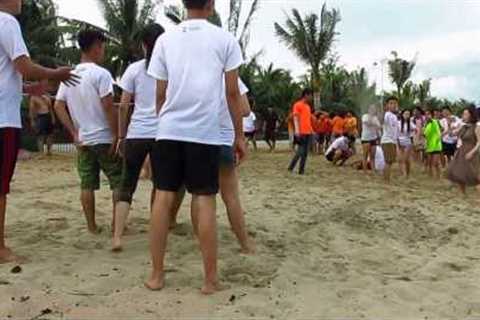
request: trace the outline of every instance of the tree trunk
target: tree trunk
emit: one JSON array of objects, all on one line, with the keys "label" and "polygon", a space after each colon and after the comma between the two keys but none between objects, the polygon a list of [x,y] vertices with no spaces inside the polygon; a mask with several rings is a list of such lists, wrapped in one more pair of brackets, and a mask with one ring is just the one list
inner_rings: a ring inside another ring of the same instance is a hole
[{"label": "tree trunk", "polygon": [[311,106],[315,109],[319,109],[322,107],[321,100],[321,89],[320,72],[319,68],[314,68],[314,70],[312,70],[312,89],[314,92],[314,106]]}]

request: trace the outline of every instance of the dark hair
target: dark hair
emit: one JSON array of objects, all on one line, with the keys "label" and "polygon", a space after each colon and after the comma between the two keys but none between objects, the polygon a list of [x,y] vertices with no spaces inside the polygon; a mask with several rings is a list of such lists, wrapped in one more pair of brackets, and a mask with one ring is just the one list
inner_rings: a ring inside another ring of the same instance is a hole
[{"label": "dark hair", "polygon": [[468,108],[464,108],[463,112],[468,111],[470,115],[470,123],[472,124],[476,124],[478,122],[477,111],[474,107],[466,107]]},{"label": "dark hair", "polygon": [[306,97],[307,95],[311,95],[313,94],[313,90],[309,88],[305,88],[302,92],[302,98]]},{"label": "dark hair", "polygon": [[416,109],[415,110],[422,114],[424,114],[424,111],[422,107],[418,106],[414,108]]},{"label": "dark hair", "polygon": [[209,0],[183,0],[184,6],[188,9],[204,9],[207,4]]},{"label": "dark hair", "polygon": [[97,30],[91,29],[87,29],[79,32],[78,37],[78,43],[80,48],[82,52],[85,52],[89,50],[92,46],[98,42],[103,43],[105,43],[107,40],[106,36],[101,32]]},{"label": "dark hair", "polygon": [[[401,112],[400,122],[401,120],[401,132],[404,133],[405,123],[404,115],[406,112],[410,112],[411,111],[406,109]],[[411,115],[407,122],[407,133],[409,133],[411,129]]]},{"label": "dark hair", "polygon": [[385,101],[385,105],[389,103],[390,101],[394,101],[399,102],[399,99],[397,97],[393,96],[389,96]]},{"label": "dark hair", "polygon": [[160,24],[154,23],[146,26],[141,30],[140,35],[140,39],[144,45],[146,49],[146,54],[145,58],[146,60],[146,68],[148,69],[153,51],[155,44],[157,40],[165,31],[165,30]]},{"label": "dark hair", "polygon": [[442,109],[443,111],[448,110],[450,112],[452,112],[451,108],[448,106],[444,106]]}]

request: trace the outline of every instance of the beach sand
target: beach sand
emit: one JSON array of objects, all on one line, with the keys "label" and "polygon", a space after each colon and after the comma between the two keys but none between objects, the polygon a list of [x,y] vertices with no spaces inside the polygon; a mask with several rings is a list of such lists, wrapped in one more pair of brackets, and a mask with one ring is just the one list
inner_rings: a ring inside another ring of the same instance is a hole
[{"label": "beach sand", "polygon": [[272,154],[262,151],[250,155],[249,161],[240,168],[241,191],[249,229],[256,242],[258,253],[254,256],[241,256],[235,239],[229,228],[223,203],[218,203],[220,261],[220,277],[227,289],[207,298],[198,293],[202,283],[201,257],[191,230],[188,201],[182,207],[178,227],[170,236],[167,260],[167,286],[162,292],[150,292],[142,286],[150,270],[150,260],[147,239],[148,231],[150,184],[143,180],[137,193],[124,253],[110,253],[111,198],[106,181],[97,195],[98,222],[107,230],[98,237],[87,234],[79,200],[79,188],[73,156],[61,155],[19,163],[9,204],[7,227],[9,245],[30,259],[19,274],[10,273],[15,264],[0,265],[0,319],[291,319],[471,319],[480,317],[480,213],[472,191],[469,199],[458,198],[457,190],[446,181],[434,181],[417,172],[418,181],[396,178],[392,187],[386,187],[379,177],[367,177],[352,168],[334,168],[320,157],[315,157],[309,162],[306,176],[290,175],[285,170],[290,157],[288,152]]}]

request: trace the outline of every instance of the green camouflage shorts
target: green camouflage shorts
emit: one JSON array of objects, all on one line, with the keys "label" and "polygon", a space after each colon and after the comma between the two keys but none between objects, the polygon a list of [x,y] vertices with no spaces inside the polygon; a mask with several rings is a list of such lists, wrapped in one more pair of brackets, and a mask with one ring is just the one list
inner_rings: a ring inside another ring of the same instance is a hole
[{"label": "green camouflage shorts", "polygon": [[98,190],[100,187],[100,171],[102,171],[108,178],[111,190],[116,190],[120,187],[122,176],[122,163],[119,159],[110,155],[109,151],[112,145],[108,144],[98,144],[100,145],[88,146],[83,146],[78,148],[77,159],[77,167],[81,183],[81,190]]}]

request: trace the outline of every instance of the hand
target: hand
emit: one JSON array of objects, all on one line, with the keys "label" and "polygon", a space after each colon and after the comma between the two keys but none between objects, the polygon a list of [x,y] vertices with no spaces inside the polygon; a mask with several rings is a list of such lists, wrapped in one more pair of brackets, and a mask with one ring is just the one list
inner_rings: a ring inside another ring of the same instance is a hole
[{"label": "hand", "polygon": [[120,157],[123,158],[125,155],[125,139],[123,138],[119,138],[117,143],[116,148],[115,154]]},{"label": "hand", "polygon": [[117,155],[117,149],[119,141],[118,137],[114,136],[112,140],[111,146],[109,151],[109,155],[113,157],[116,157]]},{"label": "hand", "polygon": [[246,146],[245,139],[242,137],[235,139],[233,147],[234,149],[236,159],[236,164],[239,165],[243,162],[246,157],[247,152],[246,150]]},{"label": "hand", "polygon": [[472,151],[471,151],[467,153],[465,157],[467,161],[468,160],[469,161],[473,159],[475,155],[476,154]]},{"label": "hand", "polygon": [[81,79],[79,76],[72,73],[72,68],[68,67],[62,67],[55,69],[53,72],[52,79],[55,80],[63,82],[65,85],[70,86],[74,86],[78,84],[79,84],[79,80]]},{"label": "hand", "polygon": [[78,130],[76,130],[72,132],[71,133],[74,145],[78,146],[77,147],[81,145],[81,142],[80,142]]}]

